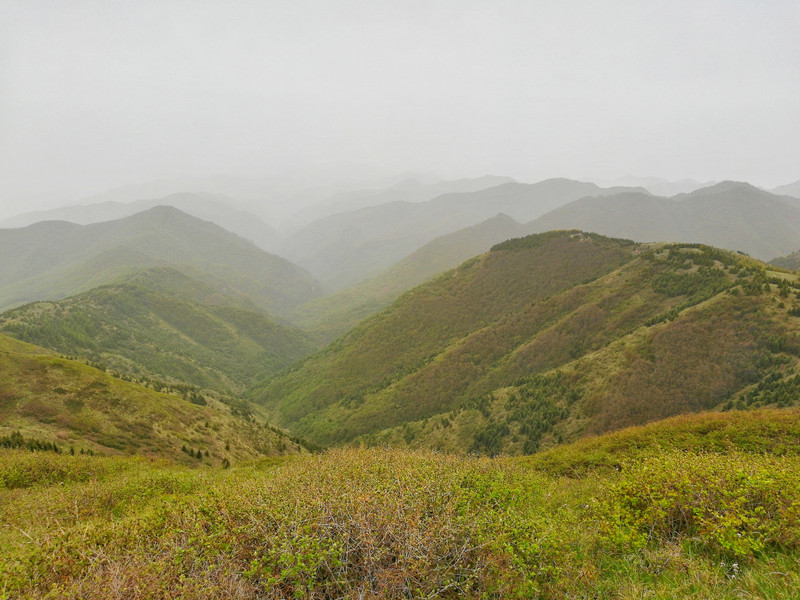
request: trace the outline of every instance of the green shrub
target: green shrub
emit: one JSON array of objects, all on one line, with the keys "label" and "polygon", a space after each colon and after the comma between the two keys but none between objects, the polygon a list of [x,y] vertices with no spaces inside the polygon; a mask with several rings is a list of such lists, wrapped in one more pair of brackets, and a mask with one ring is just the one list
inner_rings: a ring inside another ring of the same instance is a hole
[{"label": "green shrub", "polygon": [[725,455],[669,452],[645,458],[641,463],[626,465],[619,482],[614,484],[604,508],[607,525],[611,524],[613,533],[617,535],[630,528],[650,541],[660,542],[681,538],[697,538],[710,549],[735,556],[753,556],[769,546],[797,548],[800,543],[800,459],[792,457],[759,456],[731,453]]}]

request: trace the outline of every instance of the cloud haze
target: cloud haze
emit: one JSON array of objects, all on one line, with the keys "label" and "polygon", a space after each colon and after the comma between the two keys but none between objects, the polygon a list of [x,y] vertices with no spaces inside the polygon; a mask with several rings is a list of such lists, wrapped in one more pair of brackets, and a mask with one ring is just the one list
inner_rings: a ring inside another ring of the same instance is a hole
[{"label": "cloud haze", "polygon": [[364,165],[386,173],[410,170],[435,171],[449,177],[501,174],[531,181],[553,176],[610,178],[630,174],[706,180],[733,178],[771,186],[800,179],[800,68],[800,3],[779,1],[576,2],[538,1],[311,2],[307,1],[156,1],[118,2],[5,0],[0,25],[0,213],[35,208],[32,197],[42,194],[42,204],[89,194],[111,186],[163,177],[217,173],[268,176],[311,168],[334,171],[338,165]]}]

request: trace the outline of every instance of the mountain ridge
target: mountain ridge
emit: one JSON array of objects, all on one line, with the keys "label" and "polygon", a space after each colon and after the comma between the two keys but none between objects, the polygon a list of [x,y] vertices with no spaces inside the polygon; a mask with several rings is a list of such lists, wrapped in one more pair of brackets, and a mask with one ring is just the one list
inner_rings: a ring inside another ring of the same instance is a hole
[{"label": "mountain ridge", "polygon": [[588,195],[620,192],[618,188],[605,190],[592,183],[563,179],[546,180],[532,184],[511,182],[474,192],[450,193],[420,203],[394,202],[335,215],[315,221],[286,239],[279,250],[282,255],[306,268],[332,291],[339,291],[375,275],[437,237],[478,224],[502,212],[520,222],[528,221],[558,206]]},{"label": "mountain ridge", "polygon": [[774,195],[743,182],[722,182],[712,186],[669,198],[630,193],[626,193],[603,197],[585,197],[553,211],[528,224],[538,233],[554,229],[572,228],[593,231],[606,235],[634,239],[641,242],[666,241],[707,244],[735,251],[743,251],[762,260],[768,260],[795,250],[800,236],[800,207],[783,197]]}]

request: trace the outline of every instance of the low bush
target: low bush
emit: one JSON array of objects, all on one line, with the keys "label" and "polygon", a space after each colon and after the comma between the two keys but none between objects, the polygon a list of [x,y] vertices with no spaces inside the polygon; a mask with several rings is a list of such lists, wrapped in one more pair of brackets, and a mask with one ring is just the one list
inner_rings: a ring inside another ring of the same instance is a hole
[{"label": "low bush", "polygon": [[642,535],[641,539],[660,543],[681,538],[698,540],[712,550],[735,557],[748,557],[760,553],[769,546],[795,549],[800,543],[800,459],[793,457],[760,456],[735,452],[724,454],[700,454],[674,451],[656,455],[626,466],[619,481],[613,484],[601,512],[614,535],[622,534],[626,541],[630,539],[628,527]]}]

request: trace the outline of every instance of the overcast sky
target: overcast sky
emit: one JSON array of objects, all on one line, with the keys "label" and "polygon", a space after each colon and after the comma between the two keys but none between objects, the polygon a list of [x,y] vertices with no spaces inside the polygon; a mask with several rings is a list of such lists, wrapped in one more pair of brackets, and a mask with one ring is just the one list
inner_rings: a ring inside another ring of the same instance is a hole
[{"label": "overcast sky", "polygon": [[614,178],[630,174],[705,180],[738,179],[769,187],[800,180],[800,4],[797,0],[541,1],[220,0],[88,1],[0,0],[0,209],[29,209],[75,199],[113,186],[175,176],[221,173],[261,176],[293,170],[362,166],[381,172],[432,171],[448,178],[497,174],[532,182],[554,176]]}]

